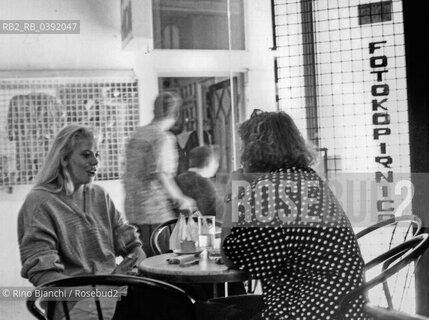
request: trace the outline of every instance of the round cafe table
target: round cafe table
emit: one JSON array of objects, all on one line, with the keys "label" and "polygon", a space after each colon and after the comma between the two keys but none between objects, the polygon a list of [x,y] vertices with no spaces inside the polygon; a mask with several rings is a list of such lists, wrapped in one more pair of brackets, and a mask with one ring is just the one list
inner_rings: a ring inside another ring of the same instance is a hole
[{"label": "round cafe table", "polygon": [[[214,284],[218,283],[241,282],[250,279],[248,272],[236,269],[231,269],[222,264],[218,264],[208,259],[205,252],[200,255],[199,263],[198,264],[182,267],[177,264],[168,264],[166,259],[178,257],[175,253],[170,253],[153,256],[143,260],[138,267],[140,275],[168,282],[179,283],[196,284],[209,283]],[[216,285],[213,286],[215,298],[217,295],[217,287]]]}]

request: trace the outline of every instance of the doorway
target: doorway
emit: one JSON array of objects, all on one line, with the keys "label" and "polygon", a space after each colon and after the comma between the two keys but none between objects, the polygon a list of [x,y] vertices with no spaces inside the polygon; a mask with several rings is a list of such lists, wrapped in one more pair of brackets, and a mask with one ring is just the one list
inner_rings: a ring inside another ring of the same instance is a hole
[{"label": "doorway", "polygon": [[239,142],[236,136],[237,125],[244,120],[245,108],[244,81],[244,74],[240,73],[234,75],[232,85],[229,76],[219,77],[159,77],[159,91],[176,91],[182,96],[183,100],[179,119],[172,131],[177,138],[179,153],[179,165],[178,174],[188,169],[188,157],[190,150],[201,145],[208,145],[213,146],[219,156],[219,169],[215,179],[219,187],[224,187],[228,180],[230,173],[239,167]]}]

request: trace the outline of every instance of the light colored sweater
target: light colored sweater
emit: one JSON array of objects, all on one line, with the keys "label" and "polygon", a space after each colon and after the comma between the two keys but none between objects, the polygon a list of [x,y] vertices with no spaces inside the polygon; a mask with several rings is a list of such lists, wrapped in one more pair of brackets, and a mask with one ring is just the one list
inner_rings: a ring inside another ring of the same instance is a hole
[{"label": "light colored sweater", "polygon": [[107,274],[112,272],[116,265],[115,258],[120,255],[124,256],[131,250],[137,246],[142,246],[134,227],[128,224],[124,217],[118,212],[106,191],[98,185],[92,184],[86,187],[86,212],[84,212],[62,193],[54,193],[40,189],[33,189],[26,198],[18,216],[18,237],[22,266],[21,275],[29,280],[35,285],[69,276],[91,274]]}]

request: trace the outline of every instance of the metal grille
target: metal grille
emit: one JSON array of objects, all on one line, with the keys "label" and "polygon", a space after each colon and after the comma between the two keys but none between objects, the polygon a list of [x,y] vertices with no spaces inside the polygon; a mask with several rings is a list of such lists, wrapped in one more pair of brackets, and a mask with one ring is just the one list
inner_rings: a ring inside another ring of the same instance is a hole
[{"label": "metal grille", "polygon": [[[273,0],[275,65],[279,108],[292,116],[301,130],[318,148],[327,150],[327,172],[333,178],[349,173],[350,181],[359,180],[360,173],[366,183],[375,183],[376,200],[365,207],[369,209],[361,215],[345,208],[350,218],[356,216],[363,220],[370,216],[377,218],[394,214],[409,214],[410,211],[398,213],[402,203],[393,199],[396,193],[397,182],[401,180],[410,181],[410,158],[404,34],[403,27],[402,0],[381,1],[377,0]],[[410,293],[401,305],[404,311],[415,312],[414,281],[406,282],[410,285],[402,289]],[[376,247],[385,245],[386,240],[381,237],[361,244],[362,252],[373,252]],[[356,195],[355,199],[360,199],[364,202],[373,200]],[[382,207],[383,203],[392,203],[388,209]],[[355,189],[351,192],[363,193],[362,189]]]},{"label": "metal grille", "polygon": [[[360,0],[275,0],[274,5],[279,107],[293,116],[302,131],[319,147],[327,148],[330,155],[340,157],[343,170],[351,172],[361,171],[366,172],[377,169],[380,165],[374,161],[376,156],[390,156],[392,160],[391,167],[402,172],[410,172],[405,56],[402,8],[402,0],[383,1],[381,6],[376,6],[381,1]],[[367,15],[362,17],[362,6],[366,8],[368,4],[374,4],[370,7],[391,8],[390,16],[384,12],[390,19],[377,19],[379,13],[370,11],[374,15],[370,20]],[[374,139],[375,129],[387,129],[391,132]],[[377,111],[373,110],[373,100],[382,101],[387,99]],[[375,22],[362,24],[362,19]],[[374,115],[379,112],[386,115]],[[384,147],[379,143],[385,143]]]},{"label": "metal grille", "polygon": [[183,97],[183,105],[181,109],[183,119],[184,123],[184,132],[191,132],[197,130],[197,107],[198,109],[197,102],[197,83],[193,82],[182,87],[180,89],[181,96]]},{"label": "metal grille", "polygon": [[129,135],[139,123],[138,96],[137,80],[129,77],[79,78],[74,77],[66,78],[32,78],[4,79],[0,80],[0,117],[1,121],[0,142],[0,185],[27,184],[32,182],[43,164],[44,159],[53,139],[60,128],[69,123],[77,123],[91,126],[98,133],[100,144],[101,161],[97,179],[102,180],[119,179],[122,173],[124,149],[126,140]]}]

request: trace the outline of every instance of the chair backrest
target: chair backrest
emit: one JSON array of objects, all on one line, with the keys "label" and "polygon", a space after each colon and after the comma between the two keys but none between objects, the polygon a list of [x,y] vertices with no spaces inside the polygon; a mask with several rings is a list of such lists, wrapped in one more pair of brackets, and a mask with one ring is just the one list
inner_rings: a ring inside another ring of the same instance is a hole
[{"label": "chair backrest", "polygon": [[411,234],[412,236],[418,234],[422,227],[422,223],[420,218],[414,215],[404,215],[400,216],[396,216],[379,222],[357,233],[356,236],[358,239],[376,230],[386,226],[393,226],[393,231],[396,231],[398,227],[402,224],[406,227],[405,231],[404,236],[407,237]]},{"label": "chair backrest", "polygon": [[420,218],[414,215],[403,215],[384,220],[377,223],[361,231],[356,234],[365,262],[375,257],[397,245],[400,244],[416,235],[421,231],[422,225]]},{"label": "chair backrest", "polygon": [[[179,218],[175,218],[167,221],[157,226],[153,231],[150,237],[150,246],[153,252],[157,255],[169,252],[171,252],[171,250],[167,250],[163,249],[161,244],[159,242],[160,236],[165,232],[169,232],[169,234],[171,234]],[[215,221],[216,227],[220,228],[221,226],[221,222],[217,221]]]},{"label": "chair backrest", "polygon": [[164,253],[166,253],[165,249],[162,248],[158,240],[160,236],[162,233],[168,231],[170,235],[171,234],[179,218],[175,218],[167,221],[157,226],[153,231],[150,237],[150,246],[153,252],[157,255]]},{"label": "chair backrest", "polygon": [[379,274],[368,280],[360,287],[346,295],[342,300],[340,304],[340,310],[344,310],[347,305],[363,294],[367,294],[368,290],[372,289],[378,285],[382,284],[388,307],[393,309],[392,301],[392,297],[387,280],[412,263],[418,261],[428,247],[429,245],[429,235],[424,233],[413,237],[385,252],[376,258],[370,261],[366,265],[366,269],[371,269],[381,265],[381,270]]},{"label": "chair backrest", "polygon": [[[46,283],[36,288],[33,293],[48,292],[66,292],[66,297],[62,297],[53,301],[49,301],[44,305],[40,294],[34,296],[27,299],[27,308],[37,319],[53,319],[60,313],[66,320],[81,319],[92,313],[91,319],[112,319],[116,320],[123,319],[155,319],[184,319],[195,319],[195,311],[192,299],[180,288],[164,282],[147,278],[122,275],[94,275],[90,276],[83,276],[71,277]],[[85,307],[90,305],[92,309],[77,308],[76,301],[85,302]],[[83,295],[87,299],[80,299]]]}]

